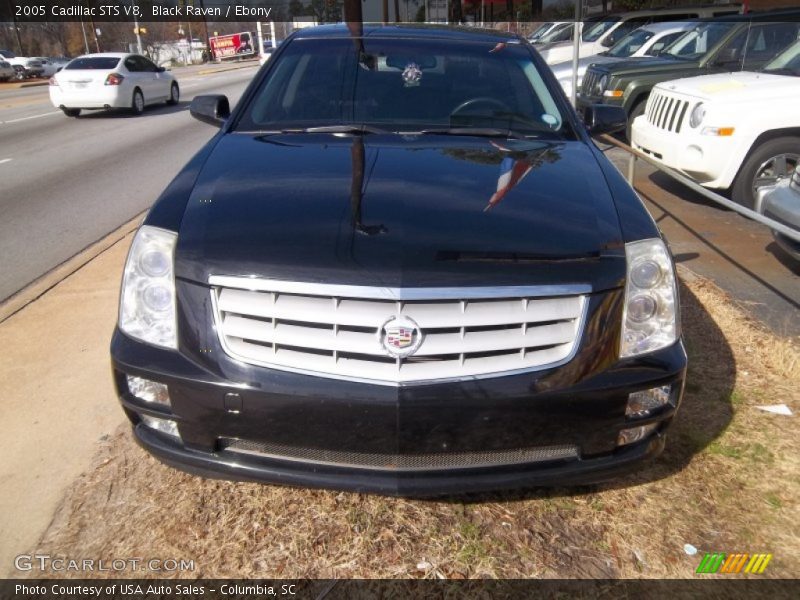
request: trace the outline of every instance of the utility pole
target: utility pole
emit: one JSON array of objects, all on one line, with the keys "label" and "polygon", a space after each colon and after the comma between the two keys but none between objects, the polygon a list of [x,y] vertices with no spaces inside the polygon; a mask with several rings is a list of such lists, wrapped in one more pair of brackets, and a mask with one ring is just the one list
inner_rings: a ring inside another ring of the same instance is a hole
[{"label": "utility pole", "polygon": [[193,36],[191,24],[191,20],[188,20],[187,22],[189,37],[189,60],[191,64],[194,64],[193,51]]},{"label": "utility pole", "polygon": [[343,13],[343,20],[348,23],[362,23],[363,19],[362,14],[361,0],[344,0]]},{"label": "utility pole", "polygon": [[207,46],[207,50],[209,58],[211,58],[211,49],[209,33],[208,34],[207,19],[204,4],[204,0],[199,0],[201,9],[203,16],[203,24],[204,34]]},{"label": "utility pole", "polygon": [[80,21],[83,37],[85,49],[85,53],[87,54],[89,53],[89,49],[87,36],[86,34],[84,22],[82,16]]},{"label": "utility pole", "polygon": [[579,60],[581,39],[581,21],[583,10],[583,4],[582,0],[575,0],[575,18],[573,34],[573,46],[572,69],[571,84],[572,82],[571,99],[573,107],[577,107],[578,64]]},{"label": "utility pole", "polygon": [[[134,31],[136,36],[137,48],[137,53],[141,55],[143,54],[142,42],[141,40],[139,24],[138,19],[136,15],[136,4],[134,0],[133,4],[134,8]],[[85,38],[85,31],[84,36]]]}]

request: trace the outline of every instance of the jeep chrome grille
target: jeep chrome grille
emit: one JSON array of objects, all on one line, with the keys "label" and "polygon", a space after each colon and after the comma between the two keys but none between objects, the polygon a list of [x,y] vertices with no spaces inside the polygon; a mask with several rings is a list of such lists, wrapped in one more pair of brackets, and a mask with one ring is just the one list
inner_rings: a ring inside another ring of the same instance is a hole
[{"label": "jeep chrome grille", "polygon": [[393,385],[506,374],[549,367],[566,362],[576,350],[585,309],[588,286],[561,286],[490,288],[388,288],[326,285],[226,277],[210,277],[217,329],[224,349],[231,357],[249,363],[314,375]]},{"label": "jeep chrome grille", "polygon": [[649,99],[646,108],[646,116],[649,123],[661,129],[678,133],[681,131],[682,124],[687,113],[690,102],[664,93],[658,90],[654,90]]},{"label": "jeep chrome grille", "polygon": [[592,69],[587,69],[585,73],[582,81],[579,86],[579,90],[586,96],[592,96],[594,93],[594,87],[601,77],[601,73]]}]

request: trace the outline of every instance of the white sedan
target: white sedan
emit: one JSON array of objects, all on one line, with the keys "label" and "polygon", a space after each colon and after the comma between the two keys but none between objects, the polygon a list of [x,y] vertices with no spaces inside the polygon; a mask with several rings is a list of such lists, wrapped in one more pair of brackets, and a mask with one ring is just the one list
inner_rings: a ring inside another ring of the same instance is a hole
[{"label": "white sedan", "polygon": [[85,55],[74,59],[50,79],[49,91],[52,104],[71,117],[78,117],[83,109],[129,109],[135,114],[141,114],[147,105],[165,101],[169,104],[177,104],[179,97],[179,86],[172,74],[140,55],[120,53],[100,53]]},{"label": "white sedan", "polygon": [[724,73],[665,82],[657,85],[649,97],[644,114],[633,121],[632,146],[668,167],[675,169],[706,187],[721,190],[730,189],[731,199],[744,206],[753,208],[760,188],[788,179],[800,160],[800,112],[797,107],[800,96],[800,40],[789,47],[758,72]]}]

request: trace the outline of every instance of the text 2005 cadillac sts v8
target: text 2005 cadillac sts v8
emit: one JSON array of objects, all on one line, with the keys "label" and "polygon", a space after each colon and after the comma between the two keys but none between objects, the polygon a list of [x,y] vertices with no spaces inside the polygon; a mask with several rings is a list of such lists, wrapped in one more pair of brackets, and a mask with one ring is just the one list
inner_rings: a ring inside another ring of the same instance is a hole
[{"label": "text 2005 cadillac sts v8", "polygon": [[301,31],[287,39],[257,75],[232,113],[224,96],[195,97],[192,114],[220,126],[220,132],[189,162],[157,201],[135,237],[124,272],[119,321],[110,349],[118,392],[139,443],[166,463],[204,475],[405,495],[429,495],[536,485],[602,481],[661,451],[682,393],[687,358],[680,336],[676,282],[670,253],[640,200],[588,137],[592,133],[624,127],[622,109],[592,106],[586,126],[577,119],[545,64],[524,40],[503,34],[441,28],[325,26]]}]

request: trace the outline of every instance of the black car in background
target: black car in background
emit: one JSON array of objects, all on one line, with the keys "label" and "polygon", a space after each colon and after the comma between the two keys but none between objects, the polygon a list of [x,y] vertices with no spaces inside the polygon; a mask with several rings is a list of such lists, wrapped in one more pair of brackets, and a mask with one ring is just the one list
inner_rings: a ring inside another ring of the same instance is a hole
[{"label": "black car in background", "polygon": [[224,96],[195,97],[193,116],[220,127],[220,131],[181,171],[152,208],[135,237],[124,271],[118,324],[111,349],[116,386],[139,443],[166,463],[204,475],[405,495],[426,495],[546,484],[559,485],[608,479],[664,449],[666,430],[681,400],[686,366],[673,261],[657,227],[634,192],[588,136],[625,125],[620,109],[596,105],[580,123],[545,64],[525,40],[512,35],[444,27],[339,25],[305,29],[290,36],[257,75],[233,112]]}]

